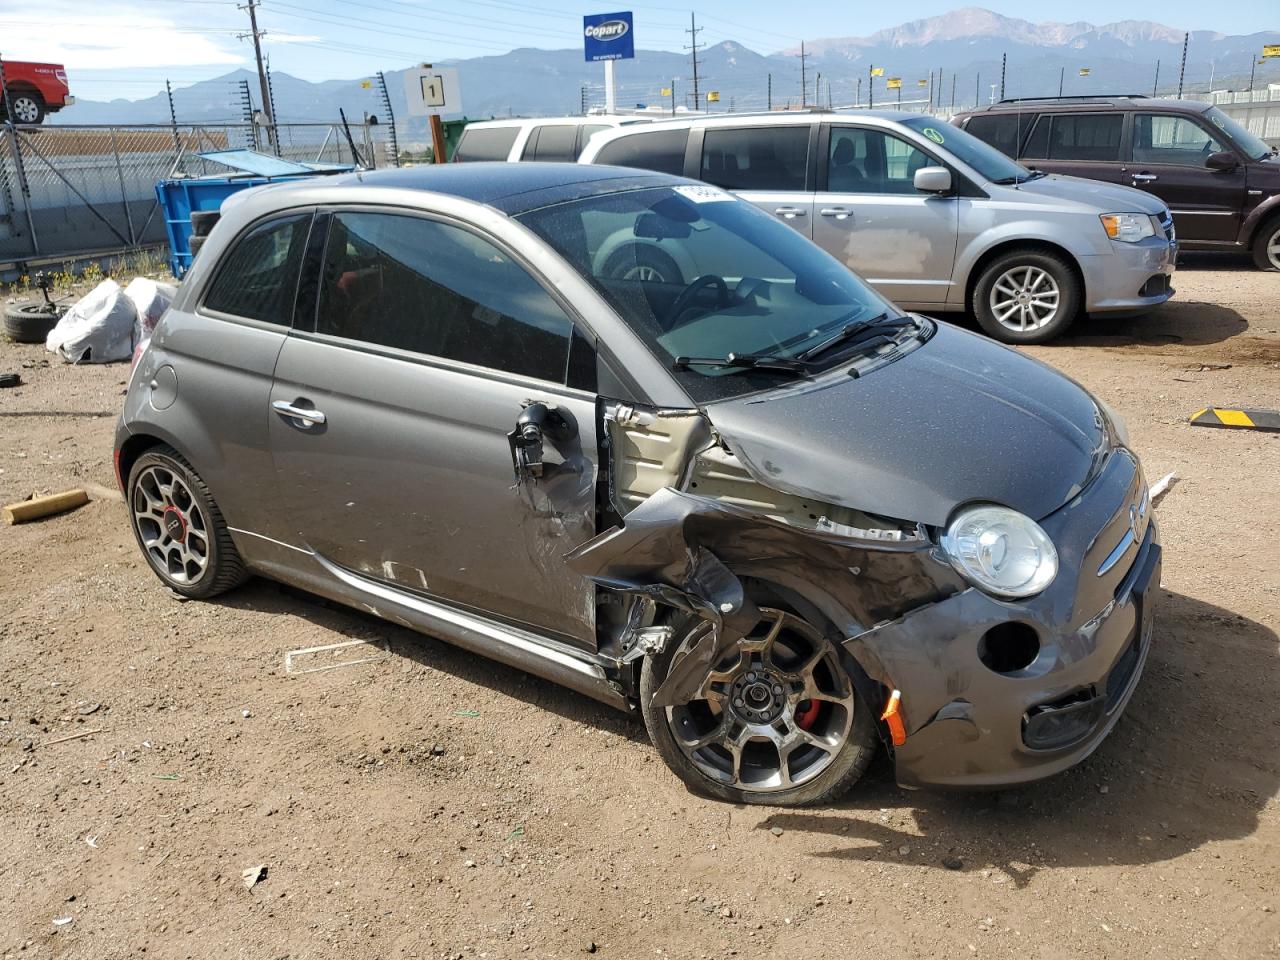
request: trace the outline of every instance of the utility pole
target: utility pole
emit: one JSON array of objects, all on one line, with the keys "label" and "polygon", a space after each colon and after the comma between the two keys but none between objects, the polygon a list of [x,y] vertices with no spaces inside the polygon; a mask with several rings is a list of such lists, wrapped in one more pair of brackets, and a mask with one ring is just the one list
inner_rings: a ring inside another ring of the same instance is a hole
[{"label": "utility pole", "polygon": [[672,78],[670,89],[671,93],[670,102],[671,100],[671,114],[673,118],[676,113],[676,82],[675,78]]},{"label": "utility pole", "polygon": [[801,102],[801,108],[804,108],[807,97],[806,55],[804,41],[801,41],[799,55],[801,67],[801,89],[802,93]]},{"label": "utility pole", "polygon": [[768,72],[767,79],[767,109],[771,112],[773,108],[772,105],[772,74]]},{"label": "utility pole", "polygon": [[263,110],[266,115],[268,135],[274,147],[273,129],[274,125],[274,117],[270,107],[270,91],[262,54],[260,40],[265,33],[258,28],[256,20],[256,9],[258,0],[248,0],[247,4],[238,6],[239,9],[246,9],[250,15],[251,33],[237,35],[239,39],[252,38],[260,87]]},{"label": "utility pole", "polygon": [[980,72],[975,75],[975,110],[980,104]]},{"label": "utility pole", "polygon": [[1152,96],[1154,99],[1157,95],[1159,76],[1161,62],[1158,58],[1155,69],[1155,75],[1153,83],[1153,89]]},{"label": "utility pole", "polygon": [[698,54],[700,46],[697,40],[697,36],[701,29],[696,26],[696,15],[691,12],[691,27],[686,32],[691,35],[691,42],[688,48],[691,52],[692,66],[692,76],[694,111],[698,110],[700,106],[698,68],[699,63]]},{"label": "utility pole", "polygon": [[1060,70],[1059,98],[1063,97],[1065,74],[1065,65]]},{"label": "utility pole", "polygon": [[956,72],[953,72],[953,79],[951,89],[949,108],[949,112],[954,113],[955,107],[955,96],[956,92],[957,76]]},{"label": "utility pole", "polygon": [[1251,94],[1253,92],[1256,70],[1257,60],[1256,56],[1251,54],[1251,70],[1248,90]]},{"label": "utility pole", "polygon": [[1189,32],[1184,33],[1184,40],[1182,52],[1177,94],[1177,99],[1181,99],[1183,94],[1186,61],[1189,41]]},{"label": "utility pole", "polygon": [[815,105],[820,108],[822,103],[821,82],[822,76],[820,72],[818,72],[815,81]]},{"label": "utility pole", "polygon": [[856,78],[856,86],[855,107],[861,109],[861,77]]},{"label": "utility pole", "polygon": [[1000,85],[1000,98],[1001,100],[1005,99],[1005,87],[1007,60],[1007,53],[1002,54],[1002,61]]}]

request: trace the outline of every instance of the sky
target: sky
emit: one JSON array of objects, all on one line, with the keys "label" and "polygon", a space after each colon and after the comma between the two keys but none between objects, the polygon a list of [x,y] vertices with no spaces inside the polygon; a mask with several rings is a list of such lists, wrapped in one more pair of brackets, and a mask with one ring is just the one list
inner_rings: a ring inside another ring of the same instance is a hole
[{"label": "sky", "polygon": [[[581,15],[629,8],[561,0],[263,0],[258,16],[271,69],[310,80],[365,77],[380,69],[396,69],[415,63],[502,53],[517,46],[564,48],[581,46]],[[253,65],[252,43],[238,36],[248,31],[248,15],[232,0],[0,0],[0,57],[65,63],[74,93],[84,99],[140,98],[154,94],[168,78],[177,87]],[[773,0],[696,0],[700,43],[733,40],[764,54],[792,46],[803,39],[866,35],[902,22],[951,12],[965,3],[916,0],[908,7],[862,0],[810,0],[785,6]],[[989,0],[978,4],[1001,14],[1031,20],[1066,20],[1105,23],[1128,19],[1151,19],[1175,28],[1237,34],[1280,30],[1280,0],[1240,0],[1227,4],[1207,4],[1200,0],[1163,0],[1158,4],[1128,0],[1072,0],[1067,14],[1048,4]],[[687,43],[690,7],[669,0],[663,5],[633,4],[637,48],[679,50]]]}]

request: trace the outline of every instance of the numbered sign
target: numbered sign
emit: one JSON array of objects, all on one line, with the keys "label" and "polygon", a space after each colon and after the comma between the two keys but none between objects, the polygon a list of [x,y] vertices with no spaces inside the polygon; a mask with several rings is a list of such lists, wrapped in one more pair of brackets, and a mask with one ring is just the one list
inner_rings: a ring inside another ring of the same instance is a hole
[{"label": "numbered sign", "polygon": [[405,91],[409,115],[415,116],[436,114],[443,116],[459,115],[463,112],[457,68],[438,68],[425,64],[405,70]]}]

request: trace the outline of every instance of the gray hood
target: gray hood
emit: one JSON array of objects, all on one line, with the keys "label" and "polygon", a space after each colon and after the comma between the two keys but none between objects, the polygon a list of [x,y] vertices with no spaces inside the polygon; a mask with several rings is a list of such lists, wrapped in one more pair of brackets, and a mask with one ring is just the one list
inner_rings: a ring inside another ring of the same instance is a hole
[{"label": "gray hood", "polygon": [[1098,213],[1142,212],[1151,215],[1160,215],[1166,210],[1166,204],[1156,196],[1139,189],[1094,180],[1055,174],[1018,184],[1017,190],[1048,196],[1052,198],[1077,202],[1096,208]]},{"label": "gray hood", "polygon": [[1094,401],[1084,389],[1049,367],[983,337],[940,323],[933,339],[895,361],[856,378],[838,372],[815,381],[708,405],[704,410],[721,437],[758,481],[780,491],[898,519],[943,527],[958,505],[978,500],[1003,504],[1039,520],[1063,505],[1090,480],[1109,448],[1108,430]]}]

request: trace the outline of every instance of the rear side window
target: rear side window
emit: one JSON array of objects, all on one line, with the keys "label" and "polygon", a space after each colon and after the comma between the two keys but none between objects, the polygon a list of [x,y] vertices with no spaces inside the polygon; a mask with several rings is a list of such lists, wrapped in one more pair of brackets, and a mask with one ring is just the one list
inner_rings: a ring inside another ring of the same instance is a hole
[{"label": "rear side window", "polygon": [[533,130],[523,152],[522,159],[547,162],[572,162],[575,158],[575,143],[577,135],[576,125],[542,125]]},{"label": "rear side window", "polygon": [[640,133],[624,136],[605,145],[599,152],[594,161],[596,163],[638,168],[675,175],[683,175],[685,151],[688,137],[688,129],[674,129]]},{"label": "rear side window", "polygon": [[218,272],[203,301],[203,309],[243,318],[287,326],[291,323],[299,269],[312,216],[308,213],[262,223],[238,239],[223,258]]},{"label": "rear side window", "polygon": [[573,323],[540,284],[520,265],[492,243],[462,228],[418,217],[377,213],[338,213],[332,219],[325,254],[316,328],[319,333],[450,359],[557,383],[564,383]]},{"label": "rear side window", "polygon": [[1093,161],[1118,161],[1120,157],[1120,143],[1124,115],[1120,113],[1103,114],[1045,114],[1039,118],[1024,151],[1024,157],[1038,159]]},{"label": "rear side window", "polygon": [[602,131],[614,129],[612,126],[599,124],[586,124],[581,126],[577,154],[580,154],[584,150],[592,136],[597,133]]},{"label": "rear side window", "polygon": [[1010,113],[981,115],[970,118],[964,128],[967,132],[1012,158],[1016,159],[1023,134],[1030,128],[1035,118],[1035,114]]},{"label": "rear side window", "polygon": [[935,164],[929,155],[901,138],[877,129],[832,127],[829,140],[827,192],[836,192],[915,195],[914,176],[917,170]]},{"label": "rear side window", "polygon": [[782,126],[765,128],[710,129],[704,133],[700,179],[727,189],[748,190],[804,191],[806,186],[810,130],[808,126]]},{"label": "rear side window", "polygon": [[462,134],[453,157],[454,161],[503,161],[507,160],[518,133],[518,126],[485,128],[467,127]]}]

